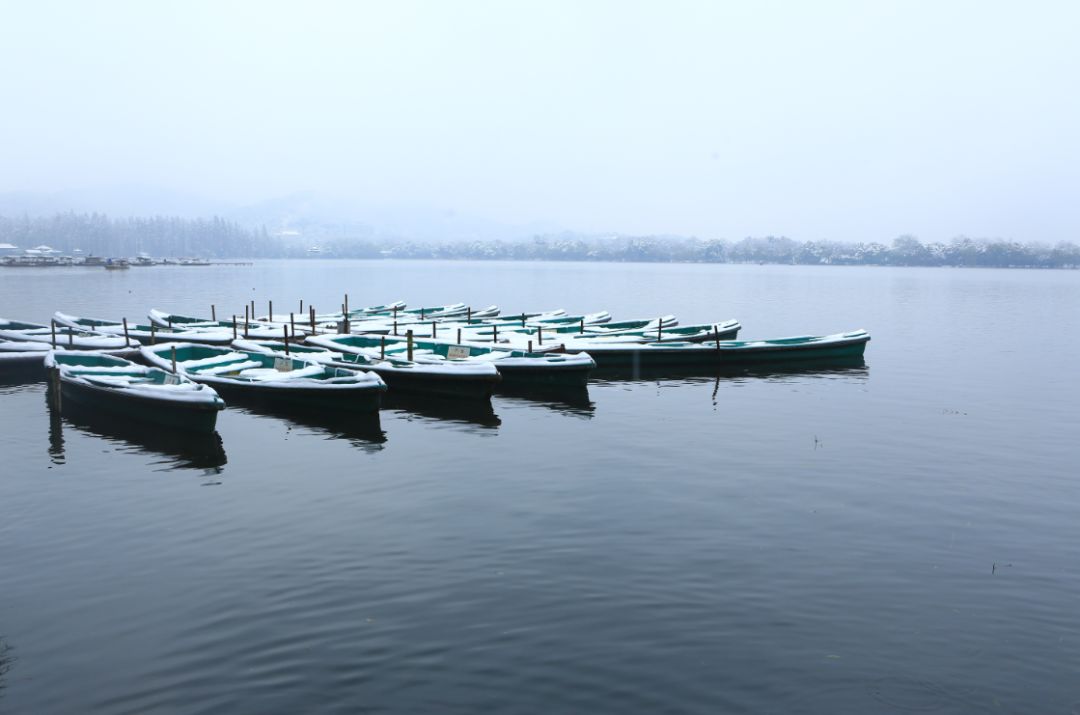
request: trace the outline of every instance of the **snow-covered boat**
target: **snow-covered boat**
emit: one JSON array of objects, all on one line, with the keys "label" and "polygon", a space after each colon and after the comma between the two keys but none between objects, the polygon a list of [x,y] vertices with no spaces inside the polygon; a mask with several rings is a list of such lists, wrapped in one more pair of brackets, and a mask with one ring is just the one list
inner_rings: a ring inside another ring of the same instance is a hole
[{"label": "snow-covered boat", "polygon": [[[210,319],[189,316],[151,309],[148,314],[149,321],[159,327],[186,331],[197,330],[217,333],[236,330],[237,336],[242,336],[261,339],[283,339],[283,326],[276,324],[265,324],[253,320],[245,321],[238,315],[235,324],[231,319],[218,321]],[[304,324],[297,320],[297,327],[302,328]]]},{"label": "snow-covered boat", "polygon": [[489,364],[495,366],[505,383],[538,385],[581,386],[587,383],[589,372],[597,365],[588,354],[564,355],[473,344],[457,343],[447,340],[413,337],[411,351],[408,337],[353,335],[321,335],[308,337],[307,343],[346,353],[359,354],[371,357],[404,357],[424,365],[463,364]]},{"label": "snow-covered boat", "polygon": [[44,359],[45,369],[54,371],[55,379],[52,390],[59,388],[61,409],[64,403],[72,402],[100,413],[107,413],[143,423],[151,423],[174,429],[205,433],[214,431],[218,412],[226,406],[214,389],[160,369],[142,366],[123,359],[96,352],[64,351],[49,351]]},{"label": "snow-covered boat", "polygon": [[122,337],[102,335],[90,331],[63,326],[51,326],[0,319],[0,340],[20,342],[34,342],[71,350],[99,350],[118,355],[132,355],[137,347],[134,341],[129,342]]},{"label": "snow-covered boat", "polygon": [[[501,379],[499,371],[491,363],[466,363],[422,364],[389,354],[383,358],[377,353],[349,352],[312,344],[316,339],[310,336],[303,345],[290,344],[288,356],[295,356],[303,359],[346,368],[373,372],[383,379],[393,394],[406,393],[444,397],[488,400]],[[236,340],[233,344],[235,349],[266,354],[276,357],[287,357],[284,343],[271,341]]]},{"label": "snow-covered boat", "polygon": [[194,381],[209,385],[226,395],[272,403],[284,406],[368,412],[379,410],[381,393],[387,389],[379,375],[314,362],[292,357],[277,357],[272,355],[239,351],[230,348],[184,343],[164,343],[140,348],[143,358],[152,365],[184,375]]},{"label": "snow-covered boat", "polygon": [[89,330],[106,335],[125,336],[142,344],[153,344],[157,342],[189,342],[216,345],[229,345],[234,338],[232,328],[204,328],[187,330],[149,325],[130,324],[125,328],[123,322],[100,319],[79,317],[56,311],[53,318],[57,324],[80,330]]}]

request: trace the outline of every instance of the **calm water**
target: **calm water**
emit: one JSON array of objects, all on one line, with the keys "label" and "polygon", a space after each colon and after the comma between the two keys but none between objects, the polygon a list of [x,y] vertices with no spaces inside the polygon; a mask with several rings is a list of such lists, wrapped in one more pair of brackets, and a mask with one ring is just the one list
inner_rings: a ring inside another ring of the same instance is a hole
[{"label": "calm water", "polygon": [[177,445],[161,437],[49,415],[42,384],[0,387],[0,710],[22,713],[297,713],[301,712],[588,713],[1080,712],[1080,379],[1080,272],[746,266],[538,264],[311,261],[199,268],[4,270],[0,275],[0,315],[46,322],[53,309],[96,317],[139,317],[150,307],[226,315],[251,298],[285,312],[301,298],[328,312],[349,292],[350,304],[466,302],[520,309],[610,310],[619,319],[675,312],[684,323],[735,317],[749,339],[866,328],[873,332],[864,367],[845,370],[598,381],[585,394],[556,399],[497,395],[489,411],[391,403],[377,424],[328,422],[229,408],[219,420],[220,444]]}]

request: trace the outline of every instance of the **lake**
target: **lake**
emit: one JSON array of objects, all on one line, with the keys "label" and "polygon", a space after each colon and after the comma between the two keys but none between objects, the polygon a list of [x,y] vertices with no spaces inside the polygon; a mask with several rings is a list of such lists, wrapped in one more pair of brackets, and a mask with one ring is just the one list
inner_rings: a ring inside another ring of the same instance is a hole
[{"label": "lake", "polygon": [[1080,712],[1080,469],[1080,272],[1058,271],[715,265],[310,260],[204,267],[9,269],[0,272],[0,316],[46,322],[54,310],[92,317],[141,319],[150,307],[197,315],[241,313],[249,299],[280,314],[313,304],[318,311],[383,303],[500,305],[507,314],[526,310],[611,311],[616,320],[675,313],[684,324],[737,317],[745,339],[870,329],[865,366],[837,369],[598,379],[574,396],[497,395],[487,408],[389,402],[376,423],[307,418],[229,407],[218,420],[219,441],[195,450],[154,432],[125,430],[50,413],[43,384],[0,385],[0,585],[0,710],[21,713],[593,713]]}]

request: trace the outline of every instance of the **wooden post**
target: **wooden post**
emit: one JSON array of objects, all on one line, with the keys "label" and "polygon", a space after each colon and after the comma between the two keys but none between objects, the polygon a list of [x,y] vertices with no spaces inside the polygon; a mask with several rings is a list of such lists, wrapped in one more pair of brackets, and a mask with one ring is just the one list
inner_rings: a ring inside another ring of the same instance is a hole
[{"label": "wooden post", "polygon": [[716,341],[716,347],[719,353],[720,349],[720,332],[714,324],[715,337]]},{"label": "wooden post", "polygon": [[246,340],[249,336],[249,320],[247,314],[245,315],[245,319],[244,336]]},{"label": "wooden post", "polygon": [[171,358],[172,372],[176,373],[177,371],[176,348],[174,344],[171,348]]},{"label": "wooden post", "polygon": [[56,324],[55,320],[51,320],[51,330],[52,348],[55,350],[57,346],[56,333]]},{"label": "wooden post", "polygon": [[457,328],[457,341],[456,341],[459,345],[461,342],[461,334],[462,336],[461,328]]},{"label": "wooden post", "polygon": [[212,321],[216,322],[216,307],[213,303],[211,306]]},{"label": "wooden post", "polygon": [[[156,325],[151,321],[151,345],[156,345]],[[234,317],[234,340],[235,338],[235,319]]]},{"label": "wooden post", "polygon": [[347,316],[349,313],[349,307],[348,295],[346,292],[344,295],[344,312]]},{"label": "wooden post", "polygon": [[288,326],[283,326],[284,336],[284,340],[285,352],[287,356],[290,355],[289,341]]},{"label": "wooden post", "polygon": [[423,321],[425,318],[425,309],[426,308],[422,307],[420,316]]},{"label": "wooden post", "polygon": [[497,343],[498,341],[498,324],[496,323],[494,324],[493,325],[493,343]]},{"label": "wooden post", "polygon": [[432,337],[433,339],[437,338],[437,329],[436,325],[437,325],[436,321],[432,321]]},{"label": "wooden post", "polygon": [[130,347],[130,340],[129,336],[128,325],[126,317],[122,319],[123,324],[125,339],[125,347]]},{"label": "wooden post", "polygon": [[472,313],[470,305],[467,309],[467,324],[471,324],[472,320],[471,313]]},{"label": "wooden post", "polygon": [[74,339],[74,330],[69,327],[67,333],[68,337],[69,349],[73,347]]},{"label": "wooden post", "polygon": [[538,327],[538,343],[541,347],[543,344],[543,335],[542,331],[543,329],[542,325]]},{"label": "wooden post", "polygon": [[411,329],[407,331],[407,358],[409,361],[413,361],[414,347],[414,343],[413,332]]},{"label": "wooden post", "polygon": [[580,321],[580,333],[583,334],[585,333],[584,328],[585,324],[584,321],[584,317],[582,317]]},{"label": "wooden post", "polygon": [[255,320],[254,312],[255,314],[255,302],[253,298],[250,302],[250,306],[251,312],[250,311],[251,320]]},{"label": "wooden post", "polygon": [[533,352],[533,344],[532,340],[528,340],[528,352],[531,353]]},{"label": "wooden post", "polygon": [[386,335],[381,336],[380,351],[380,358],[385,360]]},{"label": "wooden post", "polygon": [[233,340],[236,340],[238,336],[237,333],[237,318],[235,314],[232,317]]},{"label": "wooden post", "polygon": [[394,336],[398,336],[398,324],[396,318],[395,319],[393,323],[393,332]]},{"label": "wooden post", "polygon": [[293,338],[295,339],[295,314],[290,311],[290,325]]},{"label": "wooden post", "polygon": [[169,328],[172,329],[172,319],[171,314],[170,314],[167,319],[168,325]]},{"label": "wooden post", "polygon": [[249,320],[249,306],[245,304],[245,325]]},{"label": "wooden post", "polygon": [[299,308],[298,312],[303,314],[303,304],[304,302],[302,298],[299,301]]},{"label": "wooden post", "polygon": [[521,324],[522,328],[526,327],[526,318],[525,313],[521,313]]},{"label": "wooden post", "polygon": [[273,322],[273,305],[272,300],[268,300],[268,322]]},{"label": "wooden post", "polygon": [[662,323],[663,319],[662,317],[658,319],[657,338],[658,342],[662,341]]},{"label": "wooden post", "polygon": [[315,334],[316,330],[315,312],[314,307],[309,305],[309,309],[311,330],[312,334]]}]

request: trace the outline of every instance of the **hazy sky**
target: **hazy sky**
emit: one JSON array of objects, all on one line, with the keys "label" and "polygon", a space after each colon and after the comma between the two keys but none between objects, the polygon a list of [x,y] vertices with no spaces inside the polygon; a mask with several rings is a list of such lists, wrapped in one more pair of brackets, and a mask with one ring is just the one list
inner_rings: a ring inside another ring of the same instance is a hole
[{"label": "hazy sky", "polygon": [[785,234],[799,239],[886,240],[907,231],[931,241],[964,234],[1050,241],[1080,238],[1080,2],[670,2],[246,2],[6,2],[0,7],[0,191],[46,192],[143,184],[244,203],[304,190],[380,202],[425,204],[511,223],[545,220],[576,230],[696,234],[705,237]]}]

